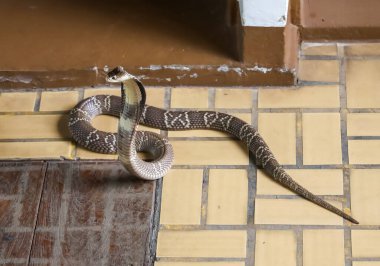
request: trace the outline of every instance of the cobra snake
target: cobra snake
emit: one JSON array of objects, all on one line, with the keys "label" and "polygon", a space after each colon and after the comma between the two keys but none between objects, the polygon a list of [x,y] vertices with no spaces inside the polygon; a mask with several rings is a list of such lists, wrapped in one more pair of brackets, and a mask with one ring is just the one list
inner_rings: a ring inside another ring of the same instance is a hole
[{"label": "cobra snake", "polygon": [[[275,158],[268,146],[255,128],[238,118],[228,114],[212,111],[176,111],[166,110],[151,106],[145,104],[146,97],[144,85],[135,77],[127,72],[121,67],[117,67],[108,73],[106,78],[107,82],[121,83],[121,98],[113,95],[96,95],[83,100],[76,105],[70,112],[69,129],[74,140],[80,145],[92,151],[100,153],[113,154],[117,153],[121,162],[128,171],[135,176],[148,180],[153,180],[163,177],[170,169],[174,158],[172,146],[167,139],[156,133],[137,130],[139,123],[147,126],[164,130],[180,130],[209,129],[222,131],[228,133],[244,142],[253,154],[258,165],[276,181],[285,187],[306,199],[358,225],[358,222],[354,218],[310,192],[292,179]],[[103,114],[120,117],[118,127],[118,133],[105,132],[96,129],[91,125],[91,121],[94,117]],[[153,155],[153,161],[143,161],[136,153],[141,151],[145,151]]]}]

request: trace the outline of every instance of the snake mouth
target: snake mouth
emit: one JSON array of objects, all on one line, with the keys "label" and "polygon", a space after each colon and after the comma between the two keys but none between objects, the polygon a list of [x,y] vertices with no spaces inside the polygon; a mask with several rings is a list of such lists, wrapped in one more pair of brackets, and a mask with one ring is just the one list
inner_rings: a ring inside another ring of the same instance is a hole
[{"label": "snake mouth", "polygon": [[135,77],[124,70],[125,69],[121,66],[119,66],[107,73],[106,80],[108,82],[121,82],[130,79],[135,79]]}]

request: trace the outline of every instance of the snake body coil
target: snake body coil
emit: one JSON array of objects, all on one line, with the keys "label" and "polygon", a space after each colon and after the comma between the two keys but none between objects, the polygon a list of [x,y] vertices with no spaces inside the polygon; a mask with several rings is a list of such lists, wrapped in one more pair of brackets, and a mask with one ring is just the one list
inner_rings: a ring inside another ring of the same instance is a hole
[{"label": "snake body coil", "polygon": [[[171,111],[145,105],[145,95],[144,88],[139,81],[119,67],[108,74],[109,81],[122,83],[122,98],[109,95],[99,95],[88,98],[79,103],[70,113],[69,129],[73,137],[79,144],[92,151],[103,153],[118,153],[121,161],[132,174],[150,180],[159,178],[165,175],[170,168],[173,159],[172,148],[166,139],[157,134],[137,131],[137,125],[141,123],[147,126],[164,130],[179,130],[210,129],[222,131],[228,133],[244,142],[255,157],[257,163],[277,182],[299,195],[324,208],[329,210],[354,223],[359,223],[350,216],[322,199],[316,196],[294,181],[279,164],[263,139],[255,128],[238,118],[224,113],[209,111]],[[93,118],[100,114],[107,114],[120,117],[118,134],[100,131],[92,127],[90,123]],[[157,158],[152,162],[145,162],[137,156],[136,151],[147,151],[153,153]]]}]

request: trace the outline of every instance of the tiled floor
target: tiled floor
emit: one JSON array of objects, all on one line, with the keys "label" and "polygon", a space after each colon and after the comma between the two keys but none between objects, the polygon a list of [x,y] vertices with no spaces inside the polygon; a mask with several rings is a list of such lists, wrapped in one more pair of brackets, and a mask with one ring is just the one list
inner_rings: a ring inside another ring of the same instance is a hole
[{"label": "tiled floor", "polygon": [[[333,43],[317,44],[303,44],[300,54],[299,86],[277,88],[238,87],[230,88],[148,88],[148,104],[166,108],[183,109],[195,108],[216,110],[231,113],[258,127],[279,160],[297,181],[338,207],[353,215],[361,225],[352,225],[339,217],[302,199],[271,181],[262,171],[256,169],[245,147],[237,141],[222,133],[202,130],[162,133],[168,136],[174,147],[176,159],[173,168],[163,181],[156,265],[161,266],[252,266],[293,265],[380,266],[380,44],[337,44]],[[66,128],[68,110],[79,100],[90,95],[102,93],[119,93],[119,89],[99,88],[76,88],[69,91],[4,92],[0,96],[0,159],[19,158],[115,159],[113,155],[104,156],[86,151],[72,143]],[[100,117],[94,122],[98,128],[115,131],[117,119]]]}]

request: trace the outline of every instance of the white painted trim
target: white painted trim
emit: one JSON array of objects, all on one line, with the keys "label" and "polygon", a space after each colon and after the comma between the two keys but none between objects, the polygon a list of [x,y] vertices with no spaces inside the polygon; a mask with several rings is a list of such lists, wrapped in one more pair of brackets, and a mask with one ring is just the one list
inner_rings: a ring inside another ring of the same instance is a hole
[{"label": "white painted trim", "polygon": [[286,25],[288,9],[288,0],[240,0],[240,10],[242,21],[243,26],[266,27],[283,27]]}]

